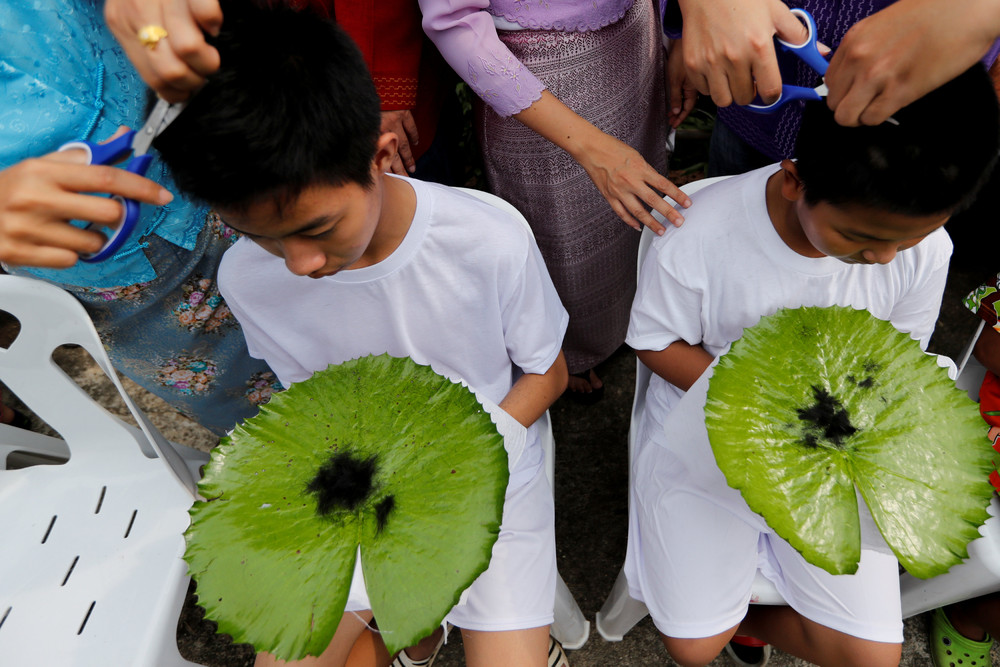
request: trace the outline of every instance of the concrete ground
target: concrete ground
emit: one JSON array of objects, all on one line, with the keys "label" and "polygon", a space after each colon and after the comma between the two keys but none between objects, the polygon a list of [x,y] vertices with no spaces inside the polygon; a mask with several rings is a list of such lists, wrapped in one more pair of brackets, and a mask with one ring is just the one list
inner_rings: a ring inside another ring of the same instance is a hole
[{"label": "concrete ground", "polygon": [[[627,482],[626,442],[634,378],[634,356],[623,348],[598,370],[607,387],[604,399],[593,407],[583,407],[563,397],[552,409],[557,446],[556,489],[558,559],[560,572],[591,622],[607,595],[623,561],[627,518],[626,486]],[[590,640],[582,649],[569,653],[573,667],[674,665],[663,649],[648,617],[618,643],[606,642],[592,629]],[[190,660],[212,667],[250,667],[254,656],[248,646],[234,646],[228,637],[214,634],[213,624],[202,620],[200,611],[190,598],[178,625],[178,640],[183,654]],[[941,321],[931,347],[936,351],[955,356],[976,325],[976,319],[958,305],[959,298],[978,282],[979,274],[952,272]],[[151,396],[135,389],[142,406],[170,439],[208,450],[214,443],[213,437]],[[79,349],[60,351],[58,361],[118,412],[124,408],[111,397],[108,384]],[[923,666],[931,664],[926,649],[925,618],[919,617],[908,620],[902,665]],[[464,664],[458,632],[446,646],[435,664],[439,667],[452,667]],[[777,666],[806,665],[807,663],[776,652],[770,664]],[[719,666],[732,664],[724,655],[711,664]]]}]

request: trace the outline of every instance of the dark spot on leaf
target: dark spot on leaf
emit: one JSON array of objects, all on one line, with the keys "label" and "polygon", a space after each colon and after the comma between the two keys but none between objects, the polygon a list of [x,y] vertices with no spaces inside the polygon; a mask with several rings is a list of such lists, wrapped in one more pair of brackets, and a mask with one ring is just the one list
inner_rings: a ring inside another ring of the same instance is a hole
[{"label": "dark spot on leaf", "polygon": [[451,470],[451,474],[455,474],[457,470],[453,469]]},{"label": "dark spot on leaf", "polygon": [[859,387],[865,389],[869,389],[874,386],[875,382],[873,377],[869,376],[864,380],[857,384]]},{"label": "dark spot on leaf", "polygon": [[[797,411],[799,418],[807,423],[807,433],[802,444],[808,447],[816,446],[819,434],[839,447],[845,439],[856,433],[858,429],[851,424],[848,413],[838,399],[833,396],[824,388],[813,385],[812,389],[815,400],[814,404],[807,408],[802,408]],[[811,436],[812,442],[808,442]]]},{"label": "dark spot on leaf", "polygon": [[385,527],[388,518],[395,506],[395,500],[393,494],[386,497],[375,506],[377,526],[377,532],[380,534]]},{"label": "dark spot on leaf", "polygon": [[846,376],[846,378],[849,382],[853,384],[857,384],[857,381],[854,375],[850,375]]},{"label": "dark spot on leaf", "polygon": [[818,440],[817,436],[813,433],[807,433],[803,439],[802,444],[808,448],[816,448],[818,445]]},{"label": "dark spot on leaf", "polygon": [[882,369],[882,365],[871,359],[867,359],[863,365],[863,369],[868,373],[876,373]]},{"label": "dark spot on leaf", "polygon": [[376,465],[376,458],[361,459],[349,453],[343,452],[334,455],[323,464],[306,489],[317,496],[317,512],[324,516],[337,509],[353,510],[370,497],[372,492]]}]

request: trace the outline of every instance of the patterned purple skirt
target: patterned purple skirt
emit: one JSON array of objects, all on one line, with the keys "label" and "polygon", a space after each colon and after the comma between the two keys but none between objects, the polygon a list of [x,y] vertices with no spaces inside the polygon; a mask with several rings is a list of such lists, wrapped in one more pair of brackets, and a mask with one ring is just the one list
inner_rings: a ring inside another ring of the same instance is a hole
[{"label": "patterned purple skirt", "polygon": [[[516,206],[529,221],[558,292],[570,316],[564,348],[570,372],[584,371],[603,361],[624,342],[635,285],[639,233],[621,222],[581,166],[562,150],[513,119],[501,117],[481,103],[477,110],[477,129],[491,191]],[[531,30],[500,32],[501,40],[522,63],[546,85],[552,94],[598,128],[638,150],[655,169],[666,175],[666,112],[662,52],[655,14],[650,0],[637,0],[620,21],[597,31],[582,33]]]}]

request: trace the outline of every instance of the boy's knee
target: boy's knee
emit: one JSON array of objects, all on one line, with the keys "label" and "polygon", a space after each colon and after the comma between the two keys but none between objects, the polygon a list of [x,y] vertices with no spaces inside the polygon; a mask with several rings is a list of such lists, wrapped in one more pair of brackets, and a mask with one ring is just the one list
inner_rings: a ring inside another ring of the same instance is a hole
[{"label": "boy's knee", "polygon": [[667,636],[661,633],[660,638],[672,659],[682,667],[701,667],[711,662],[721,651],[725,645],[725,640],[721,644],[718,637],[698,638],[675,638]]}]

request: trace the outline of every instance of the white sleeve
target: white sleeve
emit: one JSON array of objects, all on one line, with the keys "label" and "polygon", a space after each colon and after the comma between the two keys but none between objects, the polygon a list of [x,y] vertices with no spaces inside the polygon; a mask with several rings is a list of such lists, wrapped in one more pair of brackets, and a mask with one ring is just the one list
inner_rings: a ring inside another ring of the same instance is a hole
[{"label": "white sleeve", "polygon": [[244,237],[224,254],[218,270],[218,285],[220,293],[239,324],[247,345],[250,356],[265,361],[286,388],[293,382],[308,378],[311,374],[304,369],[292,358],[284,350],[265,330],[257,324],[257,320],[244,305],[245,300],[243,296],[256,294],[259,300],[260,294],[251,281],[238,278],[247,267],[247,263],[242,261],[240,243],[253,243]]},{"label": "white sleeve", "polygon": [[680,339],[694,346],[702,342],[704,331],[702,319],[703,291],[693,285],[689,278],[697,266],[690,253],[680,249],[679,238],[667,240],[666,236],[655,239],[642,264],[636,294],[632,307],[626,341],[633,349],[660,351]]},{"label": "white sleeve", "polygon": [[500,285],[501,314],[504,338],[510,360],[525,373],[543,374],[549,370],[560,352],[568,321],[568,315],[557,294],[540,253],[533,239],[528,238],[524,261],[519,270],[513,271],[512,280]]},{"label": "white sleeve", "polygon": [[913,282],[893,307],[890,317],[891,323],[899,330],[909,334],[920,342],[921,348],[926,350],[940,312],[941,303],[946,282],[952,248],[952,242],[942,227],[930,235],[912,250],[919,250],[918,261]]}]

